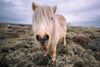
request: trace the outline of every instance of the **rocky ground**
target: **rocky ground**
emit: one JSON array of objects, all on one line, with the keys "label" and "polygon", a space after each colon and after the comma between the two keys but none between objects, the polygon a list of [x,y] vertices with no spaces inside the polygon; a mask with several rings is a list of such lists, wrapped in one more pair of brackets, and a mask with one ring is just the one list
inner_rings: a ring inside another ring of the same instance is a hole
[{"label": "rocky ground", "polygon": [[56,60],[55,64],[52,64],[51,60],[50,53],[48,53],[47,57],[43,57],[43,52],[40,46],[40,45],[35,44],[33,37],[32,30],[30,25],[20,25],[8,24],[0,23],[0,67],[53,67],[51,66],[58,67],[100,67],[100,28],[90,27],[80,27],[66,26],[68,27],[66,41],[67,42],[66,46],[61,46],[63,45],[61,41],[58,44],[57,49],[57,53]]}]

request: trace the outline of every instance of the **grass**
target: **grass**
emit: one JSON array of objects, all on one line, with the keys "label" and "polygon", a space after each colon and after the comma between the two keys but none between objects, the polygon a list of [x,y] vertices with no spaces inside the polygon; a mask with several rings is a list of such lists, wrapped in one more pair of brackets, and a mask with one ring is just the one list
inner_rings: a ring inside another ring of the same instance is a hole
[{"label": "grass", "polygon": [[10,66],[11,67],[44,67],[53,67],[51,66],[60,67],[93,67],[99,67],[100,63],[100,28],[90,27],[75,27],[68,25],[67,24],[67,29],[66,42],[67,42],[66,46],[61,46],[64,44],[60,42],[59,41],[57,48],[57,52],[56,61],[54,65],[52,64],[50,56],[50,54],[49,52],[47,57],[42,56],[43,52],[39,45],[36,44],[33,39],[33,35],[31,26],[25,25],[13,25],[12,23],[10,28],[8,28],[8,24],[0,23],[0,67]]}]

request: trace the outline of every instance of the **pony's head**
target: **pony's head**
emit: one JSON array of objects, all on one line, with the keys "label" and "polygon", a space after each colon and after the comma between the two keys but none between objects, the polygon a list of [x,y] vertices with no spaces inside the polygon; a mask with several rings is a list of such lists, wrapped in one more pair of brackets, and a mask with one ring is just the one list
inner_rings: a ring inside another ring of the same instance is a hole
[{"label": "pony's head", "polygon": [[56,17],[55,16],[56,8],[58,7],[54,6],[55,7],[47,6],[39,6],[34,3],[32,4],[32,8],[34,12],[32,19],[33,24],[32,28],[33,27],[34,36],[35,42],[36,40],[38,44],[39,43],[41,45],[45,45],[49,44],[53,36],[52,35],[54,34],[55,26]]}]

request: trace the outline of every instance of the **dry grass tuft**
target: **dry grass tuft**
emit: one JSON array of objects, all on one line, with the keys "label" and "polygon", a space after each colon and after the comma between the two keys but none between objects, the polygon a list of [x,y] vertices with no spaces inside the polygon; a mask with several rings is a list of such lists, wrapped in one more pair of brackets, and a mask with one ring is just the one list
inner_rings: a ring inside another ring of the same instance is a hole
[{"label": "dry grass tuft", "polygon": [[82,45],[88,44],[89,43],[89,39],[87,37],[83,36],[74,36],[73,39],[73,41]]}]

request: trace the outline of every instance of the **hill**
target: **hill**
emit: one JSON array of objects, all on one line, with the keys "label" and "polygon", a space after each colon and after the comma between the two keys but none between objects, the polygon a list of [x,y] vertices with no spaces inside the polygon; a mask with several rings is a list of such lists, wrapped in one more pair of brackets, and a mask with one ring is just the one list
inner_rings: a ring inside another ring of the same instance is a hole
[{"label": "hill", "polygon": [[59,42],[57,48],[57,50],[56,63],[54,64],[51,63],[51,58],[49,53],[47,57],[43,57],[42,53],[43,53],[42,49],[41,49],[40,45],[35,44],[33,37],[32,30],[32,26],[30,25],[20,25],[12,24],[0,23],[0,67],[33,67],[44,67],[42,66],[49,67],[55,66],[58,67],[99,67],[100,63],[100,28],[90,27],[76,27],[68,25],[67,24],[68,31],[67,29],[66,42],[67,42],[66,46],[62,46],[62,41]]}]

